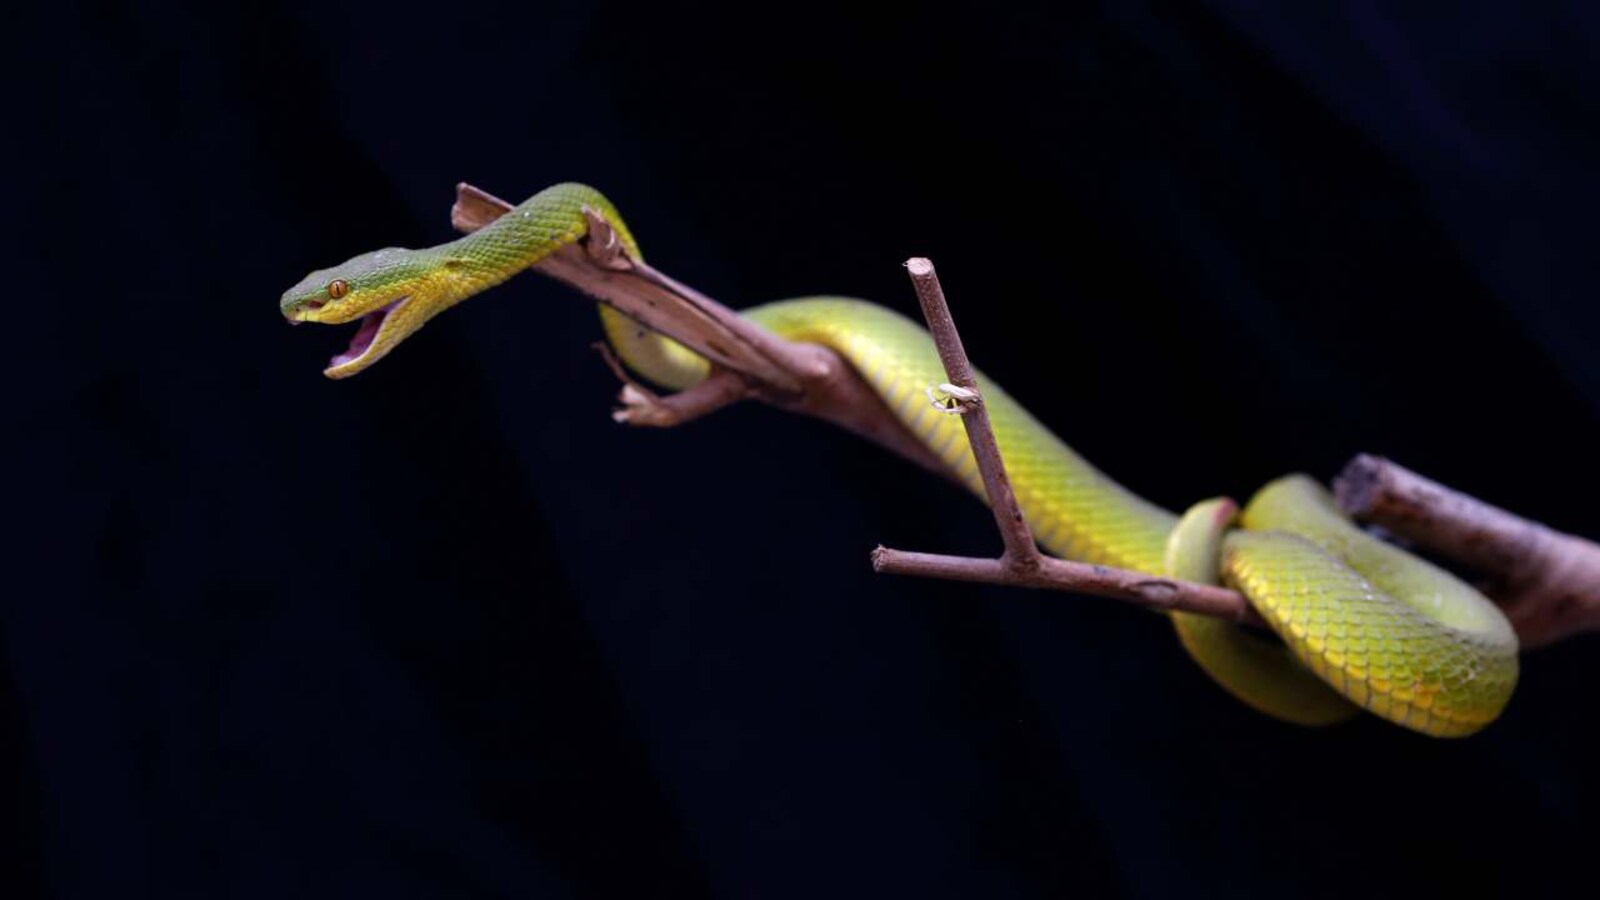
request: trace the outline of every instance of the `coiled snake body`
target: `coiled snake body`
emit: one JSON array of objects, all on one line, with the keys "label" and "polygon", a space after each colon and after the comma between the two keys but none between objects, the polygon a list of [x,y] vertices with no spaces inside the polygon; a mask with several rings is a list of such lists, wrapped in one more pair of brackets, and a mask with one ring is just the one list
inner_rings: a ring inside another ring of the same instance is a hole
[{"label": "coiled snake body", "polygon": [[[1218,683],[1255,708],[1296,723],[1321,724],[1342,720],[1361,708],[1418,732],[1439,736],[1469,735],[1494,719],[1509,700],[1518,672],[1516,637],[1499,609],[1453,575],[1363,533],[1339,513],[1325,490],[1306,476],[1288,475],[1261,488],[1232,525],[1233,505],[1220,499],[1199,504],[1180,517],[1137,497],[1085,461],[997,386],[980,377],[980,386],[1022,509],[1041,545],[1055,556],[1234,586],[1245,594],[1282,643],[1217,619],[1179,613],[1172,616],[1184,648]],[[333,358],[325,374],[340,379],[368,368],[439,312],[518,273],[586,233],[585,205],[605,215],[631,254],[638,248],[613,206],[594,189],[565,183],[542,191],[479,231],[433,248],[379,250],[311,274],[283,295],[279,308],[292,322],[362,322],[349,350]],[[904,424],[982,498],[983,488],[960,421],[930,408],[923,391],[946,379],[930,338],[921,327],[888,309],[857,300],[819,296],[778,302],[745,311],[746,317],[790,340],[826,344],[850,362]],[[627,366],[654,382],[679,390],[704,379],[708,366],[700,356],[602,306],[605,335]]]}]

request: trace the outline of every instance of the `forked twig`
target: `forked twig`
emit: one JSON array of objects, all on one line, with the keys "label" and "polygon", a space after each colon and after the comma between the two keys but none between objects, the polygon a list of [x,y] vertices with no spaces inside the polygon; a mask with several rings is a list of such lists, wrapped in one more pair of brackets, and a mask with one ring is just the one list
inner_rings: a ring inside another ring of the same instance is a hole
[{"label": "forked twig", "polygon": [[1255,625],[1264,624],[1243,595],[1224,588],[1111,567],[1085,564],[1052,558],[1040,552],[1013,491],[972,366],[966,354],[932,263],[924,258],[914,258],[905,263],[950,384],[946,388],[960,406],[963,424],[1005,548],[997,559],[940,555],[896,550],[880,546],[873,551],[871,559],[875,572],[1001,584],[1098,595],[1158,610],[1192,612]]},{"label": "forked twig", "polygon": [[688,423],[753,396],[752,388],[745,379],[728,369],[716,368],[702,381],[688,389],[662,396],[633,377],[609,345],[602,341],[593,345],[607,366],[623,385],[618,398],[620,406],[613,411],[613,420],[621,424],[643,427],[671,428]]}]

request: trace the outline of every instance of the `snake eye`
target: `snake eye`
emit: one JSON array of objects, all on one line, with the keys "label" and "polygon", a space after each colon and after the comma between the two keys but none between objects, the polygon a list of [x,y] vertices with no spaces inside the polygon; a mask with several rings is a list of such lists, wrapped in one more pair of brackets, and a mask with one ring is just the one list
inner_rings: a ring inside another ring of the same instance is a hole
[{"label": "snake eye", "polygon": [[327,291],[330,298],[336,300],[340,299],[348,293],[348,284],[343,280],[336,279],[328,284]]}]

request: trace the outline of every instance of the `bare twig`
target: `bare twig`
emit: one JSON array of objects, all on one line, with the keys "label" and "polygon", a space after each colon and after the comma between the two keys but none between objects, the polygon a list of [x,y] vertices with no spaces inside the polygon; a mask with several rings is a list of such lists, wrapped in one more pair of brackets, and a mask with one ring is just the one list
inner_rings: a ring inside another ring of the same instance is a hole
[{"label": "bare twig", "polygon": [[936,272],[930,260],[917,257],[907,261],[906,266],[950,384],[962,389],[962,395],[955,398],[960,405],[963,422],[1004,546],[1001,560],[1021,569],[1036,569],[1043,559],[1015,497],[980,393],[977,381],[952,318]]},{"label": "bare twig", "polygon": [[598,341],[593,346],[601,355],[604,362],[623,385],[619,393],[620,407],[612,412],[614,421],[634,426],[668,428],[685,424],[751,397],[752,389],[745,379],[730,370],[717,368],[701,382],[686,390],[663,396],[633,378],[608,344]]},{"label": "bare twig", "polygon": [[1155,576],[1140,572],[1055,559],[1040,553],[1011,486],[973,370],[966,354],[932,263],[924,258],[912,258],[906,264],[950,384],[944,386],[959,409],[1005,549],[997,560],[902,551],[879,546],[871,555],[875,572],[1019,586],[1090,594],[1126,601],[1157,610],[1192,612],[1255,625],[1264,624],[1243,595],[1225,588]]},{"label": "bare twig", "polygon": [[1364,454],[1352,459],[1335,482],[1335,494],[1342,507],[1351,515],[1379,525],[1419,545],[1487,575],[1486,592],[1504,608],[1525,647],[1539,647],[1581,632],[1600,630],[1600,545],[1528,520],[1437,483],[1384,458]]},{"label": "bare twig", "polygon": [[1225,588],[1150,575],[1146,573],[1112,567],[1086,564],[1040,555],[1037,566],[1031,568],[1012,564],[1007,558],[989,559],[894,550],[880,546],[871,553],[874,572],[1082,593],[1121,600],[1158,611],[1181,611],[1216,617],[1242,624],[1265,626],[1243,595]]}]

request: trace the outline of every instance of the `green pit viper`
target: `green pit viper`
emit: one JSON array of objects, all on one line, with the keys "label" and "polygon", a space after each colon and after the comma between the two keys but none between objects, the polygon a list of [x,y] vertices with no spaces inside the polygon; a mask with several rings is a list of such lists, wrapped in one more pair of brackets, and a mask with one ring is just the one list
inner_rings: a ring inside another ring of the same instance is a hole
[{"label": "green pit viper", "polygon": [[[1230,500],[1206,500],[1179,517],[1131,493],[1080,457],[999,387],[979,376],[980,389],[1024,515],[1044,549],[1059,557],[1232,586],[1243,593],[1281,641],[1222,620],[1184,613],[1171,614],[1183,647],[1211,677],[1241,700],[1271,715],[1305,725],[1330,724],[1365,710],[1417,732],[1443,737],[1470,735],[1496,718],[1508,702],[1518,676],[1517,639],[1504,615],[1477,591],[1448,573],[1366,534],[1341,515],[1327,491],[1305,475],[1289,475],[1262,487],[1238,516]],[[279,310],[292,322],[361,323],[348,350],[334,357],[324,374],[337,380],[364,371],[440,312],[511,277],[586,234],[585,206],[604,214],[629,252],[638,257],[638,246],[611,202],[590,187],[565,183],[542,191],[475,233],[428,249],[381,249],[307,276],[282,296]],[[931,408],[924,391],[944,380],[943,368],[926,330],[895,312],[860,300],[817,296],[777,302],[744,311],[745,317],[789,340],[825,344],[849,362],[902,422],[981,499],[985,493],[960,420]],[[683,390],[707,376],[708,363],[682,346],[602,306],[602,325],[608,340],[629,369],[664,387]]]}]

